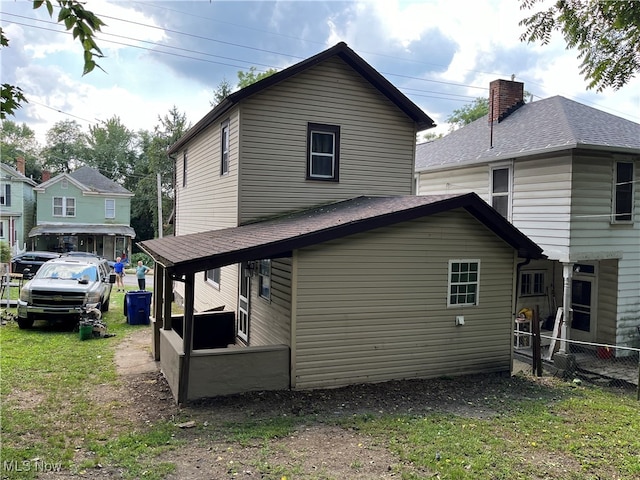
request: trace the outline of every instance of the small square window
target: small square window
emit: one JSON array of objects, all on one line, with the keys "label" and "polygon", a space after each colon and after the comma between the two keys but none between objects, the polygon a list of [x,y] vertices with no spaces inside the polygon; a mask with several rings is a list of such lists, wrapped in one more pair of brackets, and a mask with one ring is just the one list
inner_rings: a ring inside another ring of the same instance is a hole
[{"label": "small square window", "polygon": [[210,269],[205,271],[205,281],[210,284],[215,288],[219,290],[220,289],[221,275],[221,268],[216,268],[214,269]]},{"label": "small square window", "polygon": [[546,291],[545,278],[545,273],[538,271],[527,271],[521,272],[520,281],[520,295],[523,296],[545,295]]}]

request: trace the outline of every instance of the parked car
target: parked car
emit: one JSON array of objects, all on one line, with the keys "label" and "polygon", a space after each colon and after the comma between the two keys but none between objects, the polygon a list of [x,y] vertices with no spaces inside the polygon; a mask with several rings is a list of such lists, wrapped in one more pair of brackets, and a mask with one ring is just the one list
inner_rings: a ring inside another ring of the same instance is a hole
[{"label": "parked car", "polygon": [[[89,257],[100,258],[100,259],[104,258],[104,257],[88,252],[74,251],[70,251],[72,252],[67,252],[62,255],[62,256],[83,257]],[[107,261],[109,265],[112,270],[116,262],[112,260],[107,260]]]},{"label": "parked car", "polygon": [[103,312],[108,311],[112,286],[115,281],[115,274],[110,273],[110,269],[106,260],[93,257],[61,257],[47,261],[41,266],[35,276],[22,287],[18,304],[18,324],[20,329],[31,328],[36,319],[42,319],[50,321],[64,320],[78,322],[82,308],[98,308]]},{"label": "parked car", "polygon": [[35,274],[42,264],[49,260],[60,257],[60,253],[45,251],[29,251],[16,255],[11,260],[11,271],[15,273],[23,273],[25,269],[29,269],[31,274]]}]

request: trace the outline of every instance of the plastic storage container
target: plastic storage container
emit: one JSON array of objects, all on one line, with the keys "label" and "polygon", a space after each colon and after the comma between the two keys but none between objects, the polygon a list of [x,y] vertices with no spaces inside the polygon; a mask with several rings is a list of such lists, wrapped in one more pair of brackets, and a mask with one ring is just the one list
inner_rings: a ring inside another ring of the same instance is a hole
[{"label": "plastic storage container", "polygon": [[150,309],[152,292],[142,291],[130,291],[125,294],[125,303],[124,308],[127,319],[127,323],[131,325],[148,325],[150,322]]}]

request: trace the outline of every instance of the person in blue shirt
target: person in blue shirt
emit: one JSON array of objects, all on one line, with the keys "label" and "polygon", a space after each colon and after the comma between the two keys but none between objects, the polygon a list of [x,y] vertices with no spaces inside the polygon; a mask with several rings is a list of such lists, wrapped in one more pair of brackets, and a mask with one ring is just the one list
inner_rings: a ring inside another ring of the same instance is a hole
[{"label": "person in blue shirt", "polygon": [[124,278],[124,264],[122,261],[121,257],[117,257],[114,266],[114,271],[116,275],[116,285],[117,291],[124,291],[123,276]]},{"label": "person in blue shirt", "polygon": [[144,265],[142,261],[137,261],[136,273],[139,289],[142,291],[146,289],[146,280],[145,276],[147,272],[151,269],[145,265]]}]

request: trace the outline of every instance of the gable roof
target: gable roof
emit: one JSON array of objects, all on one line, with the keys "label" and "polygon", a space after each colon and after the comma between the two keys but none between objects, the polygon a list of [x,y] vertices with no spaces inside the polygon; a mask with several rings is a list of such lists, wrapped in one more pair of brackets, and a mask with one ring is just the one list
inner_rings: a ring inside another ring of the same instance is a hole
[{"label": "gable roof", "polygon": [[[640,124],[622,118],[565,98],[560,95],[523,105],[499,123],[493,125],[493,133],[488,122],[487,115],[437,140],[417,145],[416,152],[416,171],[453,167],[552,152],[576,148],[581,148],[624,153],[640,153]],[[489,145],[493,138],[493,148]]]},{"label": "gable roof", "polygon": [[340,58],[376,88],[409,117],[413,120],[420,131],[436,126],[434,122],[425,112],[402,93],[391,83],[353,51],[343,41],[334,46],[324,51],[233,93],[228,96],[214,108],[175,143],[169,148],[168,153],[173,154],[180,150],[187,142],[196,136],[204,129],[224,115],[234,106],[243,100],[249,97],[335,56]]},{"label": "gable roof", "polygon": [[543,258],[542,249],[523,234],[485,202],[475,192],[462,195],[368,197],[360,197],[237,227],[143,241],[137,245],[174,275],[203,271],[241,262],[289,255],[293,250],[358,233],[459,208],[465,209],[500,238],[517,250],[522,258]]},{"label": "gable roof", "polygon": [[72,172],[58,175],[39,185],[37,191],[43,191],[50,186],[66,178],[80,189],[87,193],[119,195],[133,196],[134,194],[116,182],[108,178],[102,174],[96,169],[87,166],[83,166]]},{"label": "gable roof", "polygon": [[10,177],[10,180],[15,181],[22,182],[34,187],[38,184],[30,178],[25,176],[19,171],[13,167],[3,162],[4,163],[0,163],[0,169],[5,172],[1,176],[5,178]]}]

